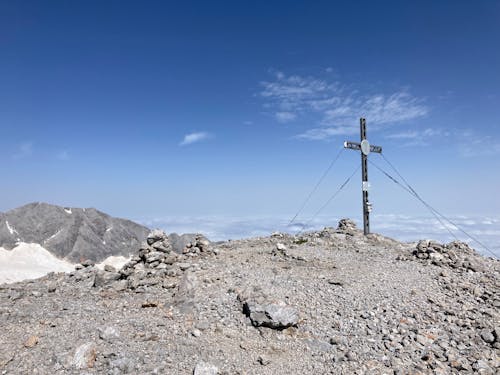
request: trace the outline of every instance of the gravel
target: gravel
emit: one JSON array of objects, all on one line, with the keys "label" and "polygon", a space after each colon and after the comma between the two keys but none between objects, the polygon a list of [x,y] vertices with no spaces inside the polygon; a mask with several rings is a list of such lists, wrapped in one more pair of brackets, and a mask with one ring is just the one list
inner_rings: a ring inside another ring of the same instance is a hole
[{"label": "gravel", "polygon": [[0,372],[4,374],[274,374],[349,374],[468,373],[495,374],[500,371],[500,261],[481,256],[464,243],[441,244],[427,240],[416,243],[403,243],[375,234],[365,236],[347,219],[337,227],[304,234],[298,237],[276,232],[271,236],[212,244],[199,235],[180,248],[171,244],[163,232],[155,231],[122,269],[99,270],[89,261],[70,273],[50,274],[40,279],[0,285]]}]

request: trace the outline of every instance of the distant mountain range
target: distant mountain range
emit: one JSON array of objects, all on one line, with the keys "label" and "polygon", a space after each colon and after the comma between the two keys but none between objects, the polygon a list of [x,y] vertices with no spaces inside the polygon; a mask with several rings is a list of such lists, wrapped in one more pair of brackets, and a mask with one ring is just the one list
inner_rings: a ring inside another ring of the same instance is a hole
[{"label": "distant mountain range", "polygon": [[112,255],[121,255],[126,256],[136,252],[141,243],[145,240],[150,230],[146,227],[128,220],[112,217],[93,208],[75,208],[63,207],[42,203],[31,203],[24,206],[0,214],[0,247],[11,250],[19,242],[39,244],[56,256],[72,262],[80,262],[87,259],[98,262]]}]

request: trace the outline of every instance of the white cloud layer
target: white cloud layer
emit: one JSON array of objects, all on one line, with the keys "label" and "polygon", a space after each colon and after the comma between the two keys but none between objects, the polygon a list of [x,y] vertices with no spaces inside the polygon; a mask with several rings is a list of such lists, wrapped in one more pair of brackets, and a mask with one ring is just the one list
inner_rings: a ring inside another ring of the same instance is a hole
[{"label": "white cloud layer", "polygon": [[[310,222],[307,217],[302,221],[298,221],[289,227],[288,223],[291,217],[266,216],[250,217],[206,216],[186,217],[166,217],[150,219],[138,219],[137,221],[151,228],[160,228],[169,233],[173,232],[182,233],[202,233],[213,241],[244,238],[270,235],[274,231],[297,233],[301,230],[317,230],[327,226],[337,226],[340,216],[320,215]],[[441,223],[433,217],[423,216],[393,215],[373,215],[371,219],[372,231],[403,241],[416,241],[422,239],[432,239],[444,242],[449,242],[455,239]],[[455,216],[450,218],[455,223],[485,244],[500,258],[500,216],[481,217],[477,216]],[[479,252],[487,256],[492,256],[477,244],[471,241],[449,224],[448,227],[459,239],[467,242]],[[358,218],[357,223],[360,228],[362,224]],[[303,229],[304,221],[308,225]]]},{"label": "white cloud layer", "polygon": [[210,134],[206,132],[193,132],[195,133],[186,134],[183,139],[181,143],[180,141],[180,146],[183,146],[188,145],[206,140],[210,138]]},{"label": "white cloud layer", "polygon": [[411,95],[405,89],[388,95],[380,93],[374,94],[363,94],[353,89],[347,88],[338,82],[330,82],[326,80],[295,75],[287,76],[281,72],[275,74],[274,80],[261,82],[262,90],[259,95],[267,101],[265,107],[272,112],[279,122],[289,122],[308,115],[318,117],[315,127],[298,135],[299,138],[315,140],[327,139],[337,135],[351,134],[358,131],[359,117],[365,117],[370,122],[371,130],[422,117],[428,113],[428,107],[424,105],[422,100]]}]

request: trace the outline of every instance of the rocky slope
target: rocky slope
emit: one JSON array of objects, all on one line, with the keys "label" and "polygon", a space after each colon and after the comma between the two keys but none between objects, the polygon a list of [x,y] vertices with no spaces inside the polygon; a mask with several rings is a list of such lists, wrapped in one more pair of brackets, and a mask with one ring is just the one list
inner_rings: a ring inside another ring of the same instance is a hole
[{"label": "rocky slope", "polygon": [[93,208],[66,208],[44,203],[31,203],[0,215],[0,246],[10,250],[19,242],[39,244],[56,256],[74,262],[81,262],[84,258],[99,262],[112,255],[120,255],[127,256],[135,251],[147,235],[149,229],[131,221],[112,217]]},{"label": "rocky slope", "polygon": [[211,244],[201,236],[195,237],[182,248],[174,248],[168,236],[158,231],[152,232],[131,261],[120,270],[108,267],[102,272],[87,261],[70,274],[52,274],[38,280],[0,286],[0,322],[2,329],[0,344],[0,372],[11,374],[80,374],[329,374],[426,374],[471,373],[494,374],[500,371],[500,261],[482,257],[465,244],[456,242],[445,245],[429,241],[405,244],[377,235],[364,236],[350,221],[342,221],[337,229],[330,228],[298,237],[276,233],[270,237]]}]

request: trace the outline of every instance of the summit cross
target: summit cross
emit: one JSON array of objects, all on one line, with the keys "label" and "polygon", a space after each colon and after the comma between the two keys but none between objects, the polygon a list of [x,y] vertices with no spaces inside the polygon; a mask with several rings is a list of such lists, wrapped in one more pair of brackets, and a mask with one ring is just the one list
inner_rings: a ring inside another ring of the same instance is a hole
[{"label": "summit cross", "polygon": [[382,153],[382,147],[380,146],[370,145],[366,137],[366,121],[364,118],[360,118],[360,143],[348,141],[344,141],[344,148],[347,148],[361,151],[362,186],[363,220],[364,236],[370,233],[369,215],[372,209],[372,204],[368,200],[368,189],[369,191],[368,175],[367,158],[370,152]]}]

